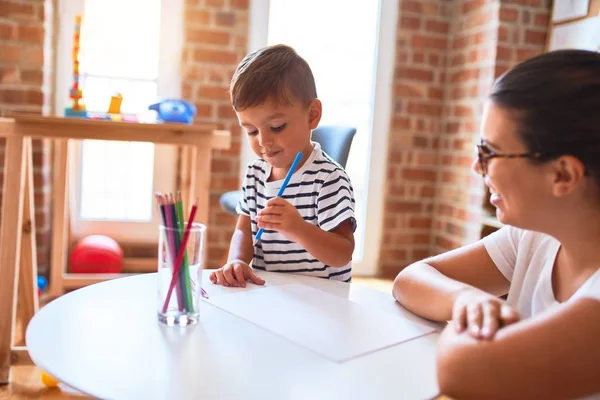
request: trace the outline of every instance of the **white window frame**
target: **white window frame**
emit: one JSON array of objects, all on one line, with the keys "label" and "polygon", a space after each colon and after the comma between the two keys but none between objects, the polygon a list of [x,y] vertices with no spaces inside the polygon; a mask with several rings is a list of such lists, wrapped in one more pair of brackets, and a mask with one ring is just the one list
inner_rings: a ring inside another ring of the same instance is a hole
[{"label": "white window frame", "polygon": [[[399,9],[397,0],[380,0],[378,40],[376,54],[376,72],[373,104],[372,125],[369,150],[370,158],[367,167],[368,184],[366,188],[366,212],[363,251],[362,260],[353,263],[353,274],[359,276],[375,276],[378,272],[383,224],[386,168],[388,157],[387,149],[392,111],[393,91],[393,76],[395,63],[396,43],[396,33]],[[267,45],[268,39],[269,0],[250,0],[249,34],[248,45],[249,53]],[[247,141],[243,140],[241,155],[241,163],[240,176],[245,176],[245,170],[248,164],[256,157],[248,146]]]},{"label": "white window frame", "polygon": [[[157,208],[152,206],[153,213],[151,222],[103,221],[81,220],[80,213],[81,145],[81,141],[75,141],[71,147],[69,170],[70,225],[72,238],[77,239],[90,234],[106,234],[118,241],[130,243],[153,243],[157,241],[156,229],[159,219]],[[181,57],[183,45],[184,0],[161,0],[161,24],[158,87],[158,95],[162,98],[179,98],[181,94]],[[56,46],[55,115],[63,117],[65,108],[69,103],[69,90],[72,83],[72,50],[75,15],[81,14],[85,23],[84,0],[59,0],[57,13],[59,21]],[[154,166],[154,188],[166,192],[175,191],[177,150],[176,146],[164,145],[155,145]],[[157,99],[149,99],[149,104],[154,101]]]}]

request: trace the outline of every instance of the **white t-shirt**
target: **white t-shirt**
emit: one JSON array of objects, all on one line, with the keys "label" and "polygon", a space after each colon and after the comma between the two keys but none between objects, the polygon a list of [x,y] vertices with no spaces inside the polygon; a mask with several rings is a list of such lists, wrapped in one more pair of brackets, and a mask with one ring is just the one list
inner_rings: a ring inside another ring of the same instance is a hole
[{"label": "white t-shirt", "polygon": [[[354,211],[355,203],[353,189],[348,176],[342,167],[322,151],[319,143],[313,142],[313,151],[303,166],[292,175],[286,189],[281,197],[295,206],[304,220],[313,224],[326,231],[331,231],[344,221],[349,219],[356,226]],[[281,234],[272,230],[265,230],[260,240],[255,245],[252,267],[261,270],[308,275],[350,282],[351,278],[351,262],[343,267],[334,267],[323,264],[309,253],[300,245],[287,239]],[[272,166],[262,159],[258,159],[249,165],[242,189],[244,194],[237,207],[237,212],[250,217],[253,237],[257,234],[258,228],[256,222],[257,213],[264,208],[267,201],[276,196],[284,180],[267,182],[271,174]]]},{"label": "white t-shirt", "polygon": [[[560,304],[555,298],[552,286],[552,272],[556,257],[561,243],[547,234],[524,230],[510,226],[506,226],[483,238],[483,243],[488,253],[500,271],[511,283],[507,299],[507,303],[516,309],[523,319],[533,316]],[[599,269],[566,301],[572,301],[584,297],[593,298],[600,301],[600,265]]]},{"label": "white t-shirt", "polygon": [[[483,238],[484,245],[488,253],[500,271],[511,283],[507,299],[507,303],[518,311],[522,319],[528,318],[559,305],[554,295],[552,284],[552,271],[560,244],[555,238],[542,233],[524,230],[510,226],[506,226]],[[586,297],[600,301],[600,265],[598,270],[584,282],[576,292],[566,302]],[[600,392],[586,397],[581,400],[600,400]]]}]

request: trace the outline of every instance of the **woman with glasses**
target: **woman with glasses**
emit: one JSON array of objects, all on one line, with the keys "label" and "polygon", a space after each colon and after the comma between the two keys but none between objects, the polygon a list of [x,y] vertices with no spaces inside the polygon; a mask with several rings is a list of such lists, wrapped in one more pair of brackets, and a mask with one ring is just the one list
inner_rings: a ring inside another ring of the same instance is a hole
[{"label": "woman with glasses", "polygon": [[482,176],[491,194],[490,201],[496,208],[498,219],[506,226],[475,243],[410,265],[397,275],[393,289],[394,298],[409,310],[431,320],[450,321],[438,341],[438,380],[442,392],[456,398],[509,399],[600,398],[600,53],[576,50],[565,50],[546,53],[519,64],[496,81],[484,109],[478,155],[472,168]]}]

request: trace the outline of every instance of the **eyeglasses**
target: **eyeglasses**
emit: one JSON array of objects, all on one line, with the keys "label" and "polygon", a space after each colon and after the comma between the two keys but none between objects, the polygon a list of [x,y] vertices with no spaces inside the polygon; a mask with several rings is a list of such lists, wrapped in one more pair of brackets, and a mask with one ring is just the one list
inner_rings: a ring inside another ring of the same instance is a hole
[{"label": "eyeglasses", "polygon": [[523,158],[538,159],[544,156],[544,154],[539,152],[535,152],[514,154],[498,154],[491,150],[488,146],[483,143],[479,143],[481,144],[476,145],[477,149],[479,166],[482,175],[485,176],[487,173],[488,164],[490,159],[495,158]]}]

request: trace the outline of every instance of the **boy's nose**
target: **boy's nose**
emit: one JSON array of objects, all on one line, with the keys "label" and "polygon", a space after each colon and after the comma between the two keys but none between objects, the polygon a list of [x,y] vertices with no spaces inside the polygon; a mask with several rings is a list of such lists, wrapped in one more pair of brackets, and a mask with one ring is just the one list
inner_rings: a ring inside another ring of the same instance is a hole
[{"label": "boy's nose", "polygon": [[261,147],[264,147],[272,143],[272,135],[271,135],[268,133],[263,131],[259,131],[258,138],[259,143]]}]

